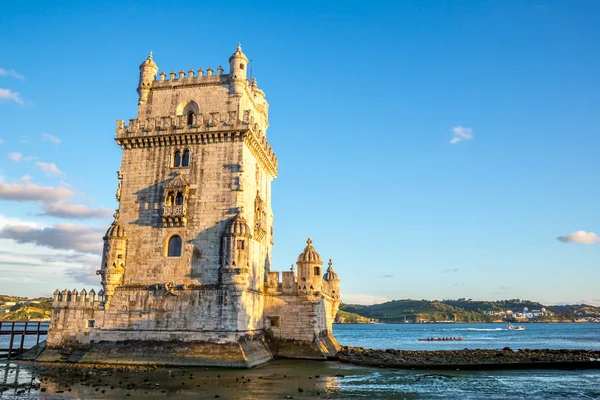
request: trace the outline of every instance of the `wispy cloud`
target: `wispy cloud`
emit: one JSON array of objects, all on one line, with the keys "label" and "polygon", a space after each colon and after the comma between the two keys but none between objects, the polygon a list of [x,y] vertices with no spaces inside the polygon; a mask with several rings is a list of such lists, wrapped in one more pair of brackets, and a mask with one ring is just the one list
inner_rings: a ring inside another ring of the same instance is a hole
[{"label": "wispy cloud", "polygon": [[56,202],[70,198],[74,193],[70,189],[63,187],[40,186],[28,183],[0,183],[0,199],[4,200],[21,201],[31,201]]},{"label": "wispy cloud", "polygon": [[442,270],[442,273],[452,273],[459,272],[459,268],[450,268]]},{"label": "wispy cloud", "polygon": [[24,105],[25,101],[21,96],[20,92],[15,92],[10,89],[8,89],[0,88],[0,101],[8,100],[9,101],[13,101],[19,104]]},{"label": "wispy cloud", "polygon": [[80,219],[78,220],[97,218],[108,218],[113,214],[113,210],[106,208],[90,208],[85,206],[68,203],[56,203],[52,204],[46,204],[43,208],[45,212],[39,215],[68,219]]},{"label": "wispy cloud", "polygon": [[32,279],[33,278],[21,277],[0,277],[0,281],[3,281],[17,283],[42,283],[38,280]]},{"label": "wispy cloud", "polygon": [[383,275],[380,277],[385,278],[394,278],[394,277],[393,275],[385,274],[387,275]]},{"label": "wispy cloud", "polygon": [[2,68],[0,68],[0,76],[9,76],[22,80],[26,79],[24,77],[24,76],[14,70],[6,70]]},{"label": "wispy cloud", "polygon": [[57,144],[61,144],[62,142],[59,138],[53,135],[46,133],[42,133],[41,136],[41,140],[44,142],[49,142]]},{"label": "wispy cloud", "polygon": [[96,274],[96,272],[99,268],[99,266],[86,265],[82,267],[72,267],[65,270],[65,274],[70,277],[73,281],[90,285],[98,285],[100,279]]},{"label": "wispy cloud", "polygon": [[64,176],[64,173],[53,163],[40,162],[42,161],[36,163],[36,165],[49,176]]},{"label": "wispy cloud", "polygon": [[462,141],[467,140],[472,140],[474,137],[474,133],[472,129],[471,128],[467,128],[459,125],[452,128],[453,136],[451,140],[450,141],[451,144],[456,144]]},{"label": "wispy cloud", "polygon": [[5,141],[2,139],[0,139],[0,145],[4,143]]},{"label": "wispy cloud", "polygon": [[383,296],[373,295],[361,293],[343,293],[342,295],[344,303],[349,304],[376,304],[383,303],[389,301],[389,299]]},{"label": "wispy cloud", "polygon": [[55,249],[71,250],[82,253],[98,254],[102,248],[102,229],[68,223],[64,223],[49,227],[40,228],[22,225],[5,225],[0,231],[0,238],[9,239],[21,244],[28,243]]},{"label": "wispy cloud", "polygon": [[596,233],[590,232],[581,231],[577,231],[570,234],[563,236],[559,236],[556,240],[566,243],[594,244],[600,243],[600,237],[595,234]]},{"label": "wispy cloud", "polygon": [[22,153],[18,152],[13,152],[8,155],[8,158],[13,161],[18,162],[25,161],[27,162],[32,161],[37,159],[37,157],[31,156],[24,156]]}]

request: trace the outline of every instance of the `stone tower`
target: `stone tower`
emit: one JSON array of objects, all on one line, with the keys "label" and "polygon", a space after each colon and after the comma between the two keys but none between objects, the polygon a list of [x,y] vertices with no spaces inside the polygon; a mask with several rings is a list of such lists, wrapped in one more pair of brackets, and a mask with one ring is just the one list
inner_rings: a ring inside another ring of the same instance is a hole
[{"label": "stone tower", "polygon": [[[273,354],[263,339],[270,330],[272,340],[298,340],[311,349],[311,357],[334,354],[338,346],[331,333],[331,325],[339,304],[339,281],[332,268],[323,278],[322,262],[311,241],[298,259],[299,277],[284,273],[284,282],[279,282],[279,273],[271,271],[271,251],[273,244],[273,215],[271,207],[271,183],[278,173],[277,158],[267,141],[268,105],[255,80],[249,82],[247,75],[248,60],[239,45],[229,59],[229,73],[225,74],[222,67],[165,73],[159,73],[151,53],[140,66],[137,118],[117,122],[116,141],[123,151],[116,196],[119,204],[113,223],[106,233],[100,275],[103,288],[98,298],[87,294],[75,303],[69,291],[56,292],[46,358],[55,349],[70,347],[87,348],[80,362],[106,358],[125,340],[129,344],[119,349],[118,363],[135,363],[145,356],[158,363],[236,366],[252,366],[270,359]],[[294,331],[297,321],[304,321],[301,331]],[[299,316],[293,320],[285,318],[291,314]]]}]

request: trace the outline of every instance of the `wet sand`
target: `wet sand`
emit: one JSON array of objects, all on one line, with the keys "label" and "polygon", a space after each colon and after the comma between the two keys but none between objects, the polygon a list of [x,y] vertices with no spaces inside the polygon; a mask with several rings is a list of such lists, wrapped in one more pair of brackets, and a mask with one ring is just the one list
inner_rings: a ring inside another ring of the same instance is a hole
[{"label": "wet sand", "polygon": [[[4,377],[5,382],[0,381],[1,397],[17,395],[21,398],[41,398],[56,399],[60,398],[103,399],[181,398],[224,399],[248,400],[293,398],[298,399],[328,399],[339,388],[340,380],[356,375],[372,374],[373,368],[347,365],[332,361],[274,360],[262,366],[247,370],[212,368],[158,368],[136,367],[110,367],[63,365],[20,362],[7,367],[1,365],[0,380]],[[20,376],[15,380],[17,372]]]}]

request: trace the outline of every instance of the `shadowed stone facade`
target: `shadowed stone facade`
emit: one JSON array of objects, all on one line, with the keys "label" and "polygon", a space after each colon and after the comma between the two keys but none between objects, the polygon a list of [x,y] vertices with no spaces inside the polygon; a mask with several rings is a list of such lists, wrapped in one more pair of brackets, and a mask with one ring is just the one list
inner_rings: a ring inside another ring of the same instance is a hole
[{"label": "shadowed stone facade", "polygon": [[151,54],[140,66],[138,117],[127,124],[117,120],[116,141],[123,151],[116,196],[119,204],[113,223],[106,233],[101,268],[98,272],[103,288],[99,294],[64,290],[55,292],[51,325],[46,349],[38,359],[49,361],[239,366],[248,367],[262,363],[275,356],[321,358],[335,354],[339,347],[330,330],[340,303],[339,280],[330,260],[327,271],[323,272],[323,262],[309,240],[297,260],[297,275],[294,269],[280,274],[271,270],[271,251],[273,244],[273,216],[271,206],[271,183],[278,173],[278,161],[266,138],[268,123],[268,105],[254,78],[251,82],[246,75],[248,60],[239,46],[229,60],[229,75],[221,68],[165,74],[159,73]]}]

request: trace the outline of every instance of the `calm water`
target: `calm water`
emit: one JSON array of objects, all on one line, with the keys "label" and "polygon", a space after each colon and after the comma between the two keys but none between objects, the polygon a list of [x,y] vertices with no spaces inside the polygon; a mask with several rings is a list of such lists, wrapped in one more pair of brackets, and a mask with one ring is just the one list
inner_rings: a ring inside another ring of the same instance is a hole
[{"label": "calm water", "polygon": [[[74,375],[57,368],[12,364],[0,368],[0,388],[4,385],[10,387],[0,397],[38,398],[121,399],[163,398],[176,399],[216,398],[241,400],[280,399],[290,395],[295,399],[559,399],[600,399],[600,370],[570,371],[531,370],[527,371],[421,371],[384,369],[355,366],[340,363],[296,360],[275,360],[265,365],[249,370],[193,368],[167,368],[149,372],[82,371]],[[504,325],[483,324],[445,325],[382,325],[334,325],[334,332],[341,344],[377,348],[419,349],[482,348],[569,348],[600,349],[600,324],[528,324],[525,331],[506,331]],[[465,342],[417,342],[418,337],[459,336],[466,338]]]},{"label": "calm water", "polygon": [[[342,324],[334,325],[333,331],[335,336],[342,345],[381,349],[428,350],[455,350],[467,348],[474,349],[500,349],[508,346],[513,349],[575,349],[600,350],[600,323],[562,323],[558,324],[538,323],[524,324],[526,331],[509,331],[506,324],[491,324],[366,324],[358,325]],[[419,342],[417,338],[427,338],[430,337],[463,337],[465,341],[455,342]]]}]

